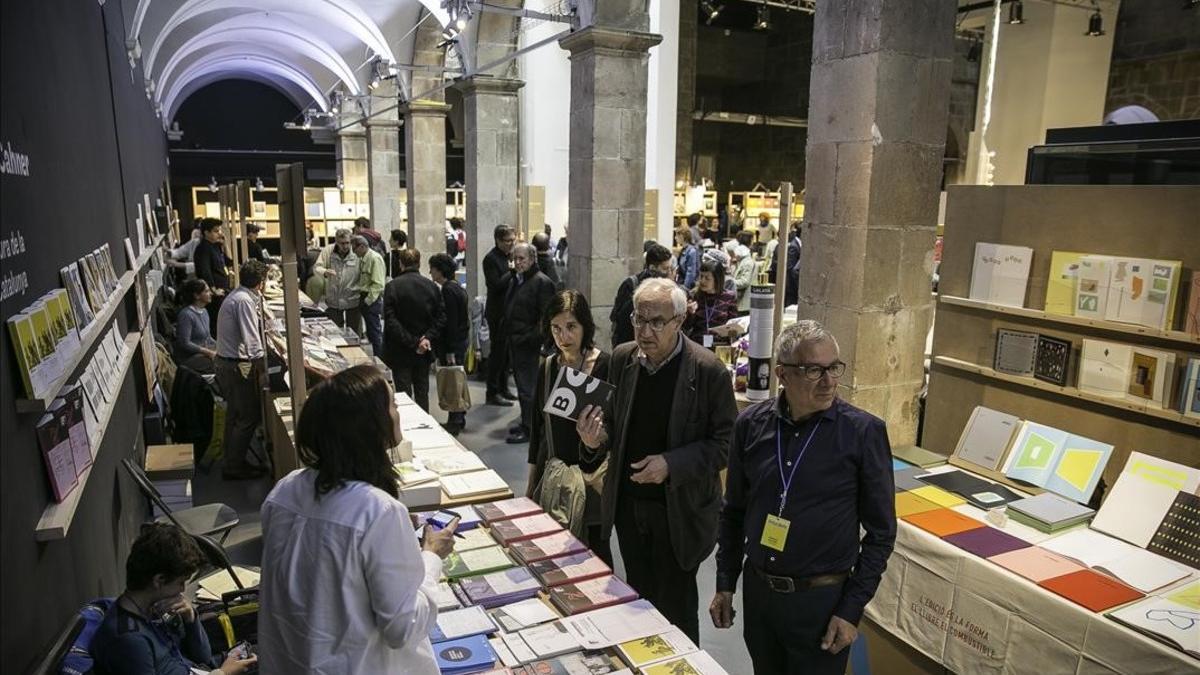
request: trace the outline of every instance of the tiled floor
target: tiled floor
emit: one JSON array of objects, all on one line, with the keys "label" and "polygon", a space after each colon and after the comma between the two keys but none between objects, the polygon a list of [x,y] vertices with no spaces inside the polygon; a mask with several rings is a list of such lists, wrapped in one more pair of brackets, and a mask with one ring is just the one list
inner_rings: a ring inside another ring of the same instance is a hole
[{"label": "tiled floor", "polygon": [[[483,383],[472,381],[470,385],[472,400],[478,403],[467,415],[467,427],[458,439],[506,480],[516,494],[523,494],[527,480],[527,445],[506,445],[507,427],[515,421],[518,414],[516,405],[510,408],[482,405],[485,395]],[[225,482],[220,477],[218,469],[206,475],[196,475],[194,490],[197,503],[223,502],[238,510],[242,520],[229,537],[226,546],[234,563],[259,565],[261,556],[259,508],[270,488],[267,480],[257,481]],[[729,673],[746,674],[753,672],[738,625],[729,630],[715,630],[707,617],[707,605],[713,594],[715,578],[715,558],[711,556],[701,566],[698,574],[701,618],[701,644]],[[621,573],[619,547],[614,539],[613,546],[619,573]],[[434,404],[433,415],[441,421],[446,417]],[[741,615],[740,594],[735,596],[736,610]],[[431,391],[435,391],[431,380]]]}]

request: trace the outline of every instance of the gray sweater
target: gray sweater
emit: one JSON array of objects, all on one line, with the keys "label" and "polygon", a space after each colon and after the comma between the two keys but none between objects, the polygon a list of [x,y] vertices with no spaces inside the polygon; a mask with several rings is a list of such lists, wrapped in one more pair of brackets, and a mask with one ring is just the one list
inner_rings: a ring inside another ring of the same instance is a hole
[{"label": "gray sweater", "polygon": [[198,309],[193,305],[189,305],[180,309],[177,317],[175,347],[176,358],[181,361],[200,352],[201,348],[211,349],[215,347],[215,342],[211,335],[209,315],[204,309]]}]

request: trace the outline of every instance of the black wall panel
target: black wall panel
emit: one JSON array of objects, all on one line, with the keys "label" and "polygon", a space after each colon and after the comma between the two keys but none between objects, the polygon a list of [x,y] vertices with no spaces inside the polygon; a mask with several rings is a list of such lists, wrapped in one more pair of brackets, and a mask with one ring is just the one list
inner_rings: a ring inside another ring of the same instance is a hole
[{"label": "black wall panel", "polygon": [[[0,174],[0,242],[23,241],[25,251],[0,258],[0,274],[6,288],[24,289],[0,300],[0,317],[10,317],[50,289],[60,287],[59,268],[105,242],[110,246],[119,275],[126,269],[123,240],[129,233],[142,193],[156,194],[166,174],[165,136],[143,91],[140,68],[131,72],[125,56],[121,2],[108,1],[102,6],[94,0],[3,0],[0,11],[0,145],[29,158],[29,175]],[[139,523],[146,517],[145,506],[117,463],[122,457],[141,455],[141,399],[133,381],[137,360],[122,386],[111,423],[66,540],[39,543],[33,540],[36,523],[51,497],[34,431],[35,416],[16,414],[14,400],[22,391],[6,328],[0,332],[0,603],[9,610],[0,629],[0,663],[4,672],[24,672],[37,660],[73,612],[87,599],[119,593],[123,582],[123,560]],[[117,317],[122,331],[128,330],[132,292]]]}]

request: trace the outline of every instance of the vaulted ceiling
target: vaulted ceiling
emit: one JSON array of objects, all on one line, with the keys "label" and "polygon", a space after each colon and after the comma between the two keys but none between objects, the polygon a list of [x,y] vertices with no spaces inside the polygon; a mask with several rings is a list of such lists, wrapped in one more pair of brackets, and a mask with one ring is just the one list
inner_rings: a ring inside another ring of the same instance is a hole
[{"label": "vaulted ceiling", "polygon": [[[289,97],[301,109],[330,110],[334,90],[346,96],[365,96],[377,60],[385,64],[413,64],[418,33],[439,35],[449,19],[439,0],[122,0],[126,22],[127,45],[132,58],[141,58],[147,90],[160,109],[166,126],[190,93],[216,80],[235,78],[254,80],[273,86]],[[407,82],[405,70],[398,77]]]}]

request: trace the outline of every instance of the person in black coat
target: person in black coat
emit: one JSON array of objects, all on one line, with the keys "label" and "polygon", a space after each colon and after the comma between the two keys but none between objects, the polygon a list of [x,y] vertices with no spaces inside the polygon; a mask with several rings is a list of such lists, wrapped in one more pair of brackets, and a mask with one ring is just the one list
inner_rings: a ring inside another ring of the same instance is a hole
[{"label": "person in black coat", "polygon": [[223,247],[224,238],[221,221],[215,218],[203,218],[200,223],[202,237],[193,254],[193,259],[196,277],[205,281],[213,293],[212,301],[207,308],[210,320],[210,332],[216,337],[216,318],[225,296],[231,287],[228,269],[228,262]]},{"label": "person in black coat", "polygon": [[513,246],[514,271],[510,280],[504,324],[508,337],[510,358],[517,387],[521,413],[520,424],[511,431],[506,441],[513,444],[528,442],[539,360],[544,339],[542,328],[544,314],[555,293],[554,283],[536,267],[536,252],[532,244],[523,243]]},{"label": "person in black coat", "polygon": [[[429,274],[434,283],[440,287],[445,311],[445,325],[438,338],[432,345],[440,364],[444,366],[465,364],[470,328],[467,296],[465,291],[455,278],[457,263],[448,254],[440,253],[431,257],[429,261]],[[448,419],[445,428],[456,436],[465,426],[465,411],[448,413]]]},{"label": "person in black coat", "polygon": [[402,230],[398,229],[394,229],[390,231],[389,244],[390,248],[385,258],[388,264],[387,275],[387,279],[393,279],[399,276],[402,269],[400,261],[400,252],[407,247],[407,234]]},{"label": "person in black coat", "polygon": [[562,289],[563,285],[559,277],[553,257],[550,250],[550,239],[548,234],[543,232],[535,235],[532,239],[532,243],[535,248],[537,256],[537,268],[553,282],[556,290]]},{"label": "person in black coat", "polygon": [[446,316],[441,287],[419,274],[420,252],[414,249],[405,249],[400,255],[403,268],[400,275],[388,283],[384,291],[384,339],[383,360],[391,368],[396,391],[409,394],[422,409],[428,411],[430,363],[434,355],[433,344],[439,340],[446,323]]},{"label": "person in black coat", "polygon": [[788,242],[785,277],[786,281],[784,306],[789,306],[798,303],[800,260],[802,246],[801,241],[801,222],[793,222]]},{"label": "person in black coat", "polygon": [[612,326],[612,348],[635,339],[631,317],[633,309],[633,294],[637,287],[648,278],[669,277],[671,273],[671,251],[665,247],[656,243],[650,243],[644,252],[645,265],[642,271],[624,280],[617,291],[609,318]]},{"label": "person in black coat", "polygon": [[487,292],[486,297],[485,319],[489,330],[490,351],[488,361],[486,401],[492,405],[511,407],[511,401],[518,398],[508,388],[509,355],[507,334],[503,325],[506,303],[506,296],[511,278],[509,258],[516,240],[515,230],[510,225],[498,225],[494,231],[495,247],[484,256],[482,264]]}]

